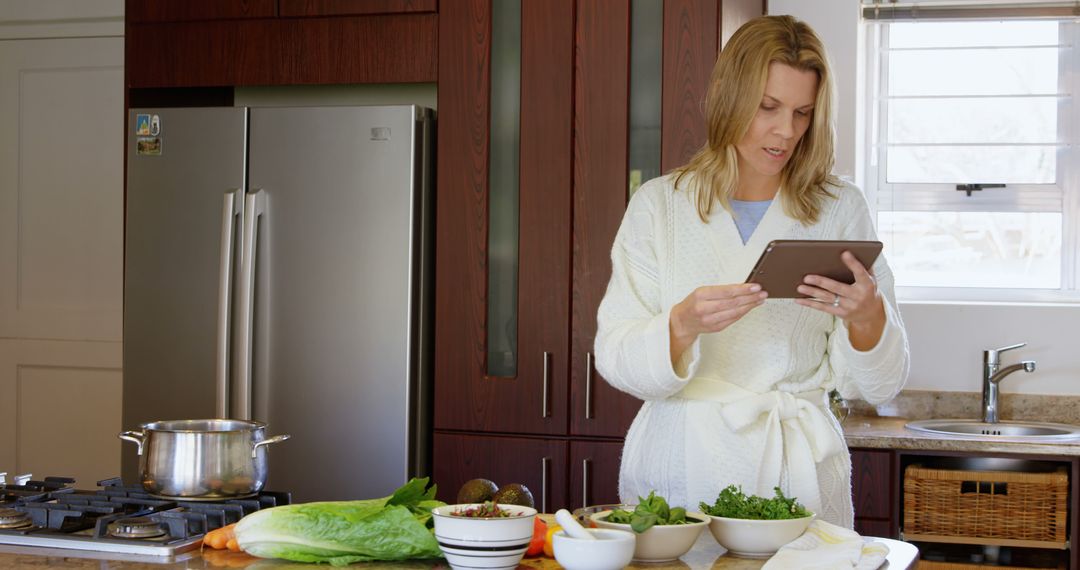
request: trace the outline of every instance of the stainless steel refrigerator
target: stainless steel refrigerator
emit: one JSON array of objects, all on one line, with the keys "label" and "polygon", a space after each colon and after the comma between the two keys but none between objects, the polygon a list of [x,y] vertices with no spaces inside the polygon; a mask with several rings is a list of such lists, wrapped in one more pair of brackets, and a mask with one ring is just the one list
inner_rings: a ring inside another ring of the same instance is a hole
[{"label": "stainless steel refrigerator", "polygon": [[[129,117],[125,245],[123,429],[157,420],[226,417],[266,422],[268,435],[290,434],[292,438],[268,448],[269,477],[265,489],[292,492],[294,501],[370,498],[387,495],[412,476],[429,473],[430,431],[431,178],[432,111],[414,106],[377,107],[131,109]],[[123,477],[130,482],[139,480],[135,447],[123,448]]]}]

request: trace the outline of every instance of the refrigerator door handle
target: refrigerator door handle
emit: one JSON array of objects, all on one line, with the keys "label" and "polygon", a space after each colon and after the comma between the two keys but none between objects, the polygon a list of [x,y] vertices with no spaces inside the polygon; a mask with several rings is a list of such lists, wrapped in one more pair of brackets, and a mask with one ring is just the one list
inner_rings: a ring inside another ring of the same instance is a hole
[{"label": "refrigerator door handle", "polygon": [[229,356],[233,282],[235,258],[235,226],[237,216],[243,218],[244,197],[241,189],[231,189],[224,194],[222,213],[218,302],[216,373],[216,418],[228,418],[229,388]]},{"label": "refrigerator door handle", "polygon": [[266,193],[260,189],[246,195],[244,208],[240,280],[238,307],[235,364],[235,400],[233,404],[233,419],[251,420],[252,412],[252,389],[253,325],[255,290],[255,278],[259,225],[267,223],[263,218],[266,206]]}]

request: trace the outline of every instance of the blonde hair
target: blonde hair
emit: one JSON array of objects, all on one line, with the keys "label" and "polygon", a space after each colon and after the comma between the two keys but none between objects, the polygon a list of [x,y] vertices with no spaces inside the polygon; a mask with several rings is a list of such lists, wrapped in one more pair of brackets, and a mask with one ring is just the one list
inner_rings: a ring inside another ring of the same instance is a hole
[{"label": "blonde hair", "polygon": [[688,182],[697,192],[697,210],[703,222],[707,222],[715,202],[730,211],[730,201],[736,190],[738,178],[736,145],[746,134],[763,98],[770,64],[780,63],[802,71],[814,71],[819,78],[811,124],[795,148],[781,175],[781,200],[786,214],[808,226],[817,221],[824,200],[832,195],[826,186],[837,186],[840,181],[831,173],[834,162],[834,130],[832,122],[833,92],[831,75],[824,46],[813,30],[807,24],[790,16],[762,16],[749,21],[736,31],[720,54],[713,69],[705,102],[708,128],[707,142],[686,164],[676,169],[675,187],[689,174]]}]

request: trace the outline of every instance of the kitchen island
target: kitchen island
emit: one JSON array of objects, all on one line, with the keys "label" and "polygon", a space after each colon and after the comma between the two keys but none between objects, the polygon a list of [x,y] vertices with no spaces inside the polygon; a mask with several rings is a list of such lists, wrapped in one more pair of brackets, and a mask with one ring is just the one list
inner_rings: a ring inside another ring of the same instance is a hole
[{"label": "kitchen island", "polygon": [[[0,547],[0,568],[25,569],[45,568],[91,570],[157,570],[235,568],[254,570],[266,569],[283,570],[310,570],[332,568],[326,565],[301,564],[278,560],[262,560],[242,553],[209,550],[185,554],[170,562],[150,559],[119,559],[124,556],[63,550],[17,547]],[[766,561],[729,556],[706,529],[689,553],[678,560],[666,563],[632,564],[626,568],[644,570],[757,570]],[[889,539],[875,539],[884,541],[890,548],[888,564],[881,567],[891,570],[914,569],[918,558],[917,548],[909,544]],[[353,564],[350,568],[377,570],[421,570],[450,569],[444,560]],[[525,558],[518,570],[556,570],[562,568],[554,559],[542,558]]]},{"label": "kitchen island", "polygon": [[[255,558],[242,553],[209,550],[184,553],[171,560],[164,558],[30,547],[0,546],[0,568],[28,568],[146,570],[198,569],[224,568],[271,569],[276,570],[330,568],[325,565],[318,566]],[[903,429],[903,418],[851,417],[843,426],[850,447],[927,449],[957,451],[998,451],[997,445],[968,439],[920,434]],[[628,568],[646,570],[755,570],[763,566],[764,560],[745,559],[727,555],[706,529],[692,550],[678,560],[669,563],[635,564]],[[915,568],[918,550],[910,544],[888,539],[875,539],[884,541],[890,548],[889,563],[882,568],[897,569]],[[356,564],[351,567],[377,570],[403,569],[416,570],[450,569],[444,560]],[[1051,448],[1058,452],[1080,452],[1080,446],[1060,446],[1010,443],[1009,451],[1016,451],[1048,453]],[[552,558],[526,558],[518,569],[555,570],[562,568]]]}]

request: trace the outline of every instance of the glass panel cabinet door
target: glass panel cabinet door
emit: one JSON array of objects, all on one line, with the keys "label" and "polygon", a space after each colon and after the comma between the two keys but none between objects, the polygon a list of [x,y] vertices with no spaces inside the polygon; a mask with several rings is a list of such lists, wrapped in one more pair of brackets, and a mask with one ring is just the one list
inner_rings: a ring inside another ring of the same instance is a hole
[{"label": "glass panel cabinet door", "polygon": [[639,185],[684,163],[707,141],[702,105],[720,42],[746,21],[764,13],[764,3],[759,0],[600,0],[578,3],[575,98],[572,350],[570,362],[571,396],[570,434],[623,438],[641,402],[612,388],[594,371],[592,350],[596,329],[596,313],[610,277],[610,250],[629,196]]},{"label": "glass panel cabinet door", "polygon": [[661,116],[663,32],[663,0],[631,0],[631,18],[629,90],[629,150],[628,154],[629,170],[629,198],[642,183],[661,175]]},{"label": "glass panel cabinet door", "polygon": [[597,310],[611,274],[610,251],[632,188],[685,162],[706,140],[701,106],[720,39],[731,23],[762,13],[764,4],[756,0],[463,0],[439,3],[439,113],[437,183],[434,429],[623,438],[641,402],[610,387],[594,370],[593,353]]},{"label": "glass panel cabinet door", "polygon": [[495,0],[492,4],[491,66],[489,183],[488,202],[489,208],[487,254],[488,261],[487,336],[487,375],[494,377],[515,377],[517,370],[517,317],[519,253],[519,199],[521,124],[521,0]]},{"label": "glass panel cabinet door", "polygon": [[[635,76],[643,84],[642,74],[656,66],[643,66],[640,71],[630,65],[633,52],[644,62],[659,59],[657,39],[662,18],[656,9],[661,1],[600,0],[578,3],[575,111],[575,141],[573,284],[570,429],[572,434],[623,437],[641,402],[614,389],[595,371],[593,353],[597,311],[611,274],[611,247],[623,215],[634,178],[631,168],[659,170],[659,148],[653,153],[632,142],[634,125],[655,121],[656,111],[647,107],[638,114],[645,120],[637,122],[630,107],[632,102],[653,99],[659,104],[659,93],[636,95],[631,92]],[[652,12],[653,22],[647,25],[639,22],[638,34],[631,36],[633,10]],[[627,155],[637,152],[641,155],[640,166],[637,160],[631,165]],[[649,92],[659,90],[659,77],[653,77],[654,86]]]},{"label": "glass panel cabinet door", "polygon": [[567,414],[567,348],[569,344],[573,78],[574,20],[573,0],[468,0],[440,4],[439,137],[437,183],[435,367],[434,428],[438,429],[565,435]]}]

